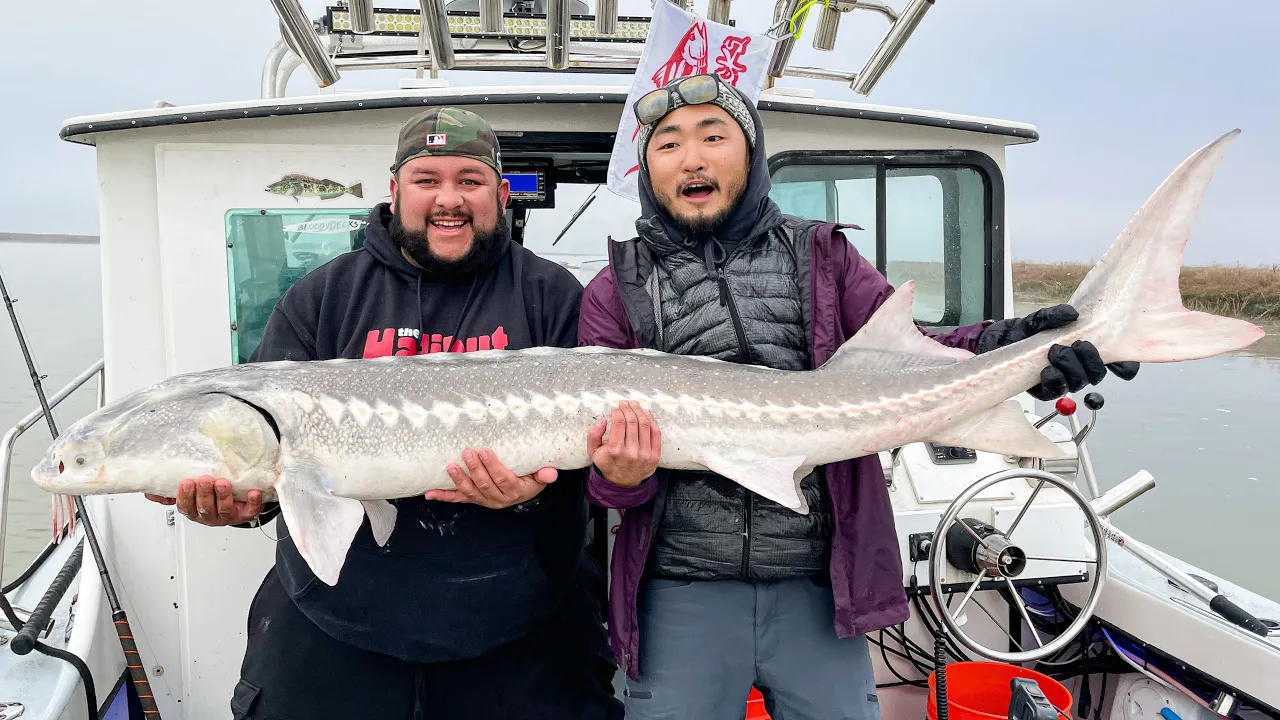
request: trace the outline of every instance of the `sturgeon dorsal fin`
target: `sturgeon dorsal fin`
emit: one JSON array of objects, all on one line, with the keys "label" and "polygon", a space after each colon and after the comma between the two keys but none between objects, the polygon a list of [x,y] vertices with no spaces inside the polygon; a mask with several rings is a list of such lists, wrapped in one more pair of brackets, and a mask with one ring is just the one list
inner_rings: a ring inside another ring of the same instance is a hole
[{"label": "sturgeon dorsal fin", "polygon": [[911,311],[914,295],[914,279],[905,283],[888,297],[873,314],[866,324],[842,345],[824,366],[838,367],[852,362],[857,351],[876,351],[936,358],[942,363],[959,362],[973,357],[972,353],[962,349],[948,347],[923,334],[916,325]]}]

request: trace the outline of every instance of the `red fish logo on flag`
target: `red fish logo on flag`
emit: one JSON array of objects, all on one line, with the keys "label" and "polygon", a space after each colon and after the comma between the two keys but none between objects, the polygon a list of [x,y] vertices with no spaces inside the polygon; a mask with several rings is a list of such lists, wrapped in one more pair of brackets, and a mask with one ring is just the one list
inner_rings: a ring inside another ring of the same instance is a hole
[{"label": "red fish logo on flag", "polygon": [[660,87],[677,78],[707,72],[708,45],[706,23],[700,21],[692,24],[677,45],[667,62],[652,75],[653,87]]},{"label": "red fish logo on flag", "polygon": [[[738,89],[753,103],[758,100],[776,41],[769,36],[744,33],[726,25],[709,21],[684,11],[671,2],[655,2],[649,33],[620,122],[610,163],[608,188],[616,194],[638,201],[638,188],[634,175],[639,169],[636,141],[639,129],[633,111],[634,104],[639,97],[680,77],[713,72]],[[712,48],[719,50],[712,65]]]}]

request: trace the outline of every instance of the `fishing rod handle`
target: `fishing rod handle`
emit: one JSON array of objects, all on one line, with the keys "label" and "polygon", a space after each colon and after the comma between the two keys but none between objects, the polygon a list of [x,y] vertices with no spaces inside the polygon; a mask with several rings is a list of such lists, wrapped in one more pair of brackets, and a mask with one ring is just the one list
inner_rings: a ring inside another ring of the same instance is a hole
[{"label": "fishing rod handle", "polygon": [[1247,611],[1235,604],[1224,595],[1218,593],[1210,602],[1210,608],[1229,621],[1247,630],[1263,637],[1268,637],[1268,627]]},{"label": "fishing rod handle", "polygon": [[131,627],[123,610],[117,610],[112,616],[117,633],[126,658],[126,666],[143,710],[147,717],[157,719],[161,717],[140,655],[137,650]]},{"label": "fishing rod handle", "polygon": [[83,551],[83,541],[75,548],[46,591],[21,629],[16,634],[9,644],[16,655],[25,655],[31,652],[36,646],[41,629],[48,625],[53,612],[67,591],[80,569]]}]

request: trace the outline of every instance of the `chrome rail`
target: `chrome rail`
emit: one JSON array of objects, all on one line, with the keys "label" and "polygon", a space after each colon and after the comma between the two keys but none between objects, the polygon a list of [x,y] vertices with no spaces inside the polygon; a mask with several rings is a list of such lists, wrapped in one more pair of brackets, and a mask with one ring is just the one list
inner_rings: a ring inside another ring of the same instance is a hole
[{"label": "chrome rail", "polygon": [[[3,578],[4,555],[7,532],[7,522],[13,449],[18,438],[33,426],[44,418],[44,411],[38,408],[23,418],[5,433],[0,441],[0,578]],[[105,398],[105,386],[104,359],[100,359],[48,399],[50,411],[91,379],[97,376],[97,407],[103,407]]]},{"label": "chrome rail", "polygon": [[[264,99],[284,98],[290,77],[298,66],[306,66],[321,89],[337,82],[344,70],[413,69],[421,79],[426,68],[434,79],[440,70],[547,71],[580,71],[603,73],[635,73],[640,56],[618,51],[618,43],[643,45],[643,40],[632,34],[619,35],[618,0],[597,0],[597,15],[570,17],[572,0],[549,0],[544,17],[532,17],[540,37],[529,36],[526,41],[541,41],[531,47],[495,30],[505,27],[503,18],[529,19],[528,13],[503,13],[506,0],[480,0],[478,23],[473,13],[448,13],[444,0],[419,0],[419,8],[379,9],[366,0],[335,4],[329,15],[308,23],[297,0],[270,0],[280,22],[281,41],[271,48],[262,67],[261,92]],[[768,67],[769,85],[777,78],[792,77],[838,82],[864,96],[869,95],[936,0],[906,0],[901,12],[878,0],[774,0],[768,34],[778,42]],[[859,11],[882,15],[889,26],[860,70],[793,66],[790,55],[813,9],[817,17],[812,46],[821,51],[835,50],[843,14]],[[402,28],[390,31],[384,14],[417,15],[416,55],[387,47],[365,53],[360,41],[406,36]],[[698,3],[681,0],[663,0],[715,22],[730,23],[732,0],[704,0]],[[580,22],[588,17],[596,34],[571,38],[571,24]],[[449,28],[451,20],[465,28],[463,37],[455,37]],[[467,52],[496,44],[492,52]],[[633,24],[644,18],[629,18]]]}]

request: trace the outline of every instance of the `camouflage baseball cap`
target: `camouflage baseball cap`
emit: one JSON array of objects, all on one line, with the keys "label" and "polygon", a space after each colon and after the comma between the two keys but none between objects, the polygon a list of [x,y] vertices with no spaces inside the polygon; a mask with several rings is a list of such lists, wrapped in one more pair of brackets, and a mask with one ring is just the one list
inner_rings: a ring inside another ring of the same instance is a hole
[{"label": "camouflage baseball cap", "polygon": [[467,110],[451,107],[435,107],[418,114],[405,123],[400,132],[394,163],[390,168],[393,174],[408,161],[425,156],[459,156],[472,158],[485,163],[501,174],[501,157],[499,145],[496,135],[488,123],[480,116]]}]

